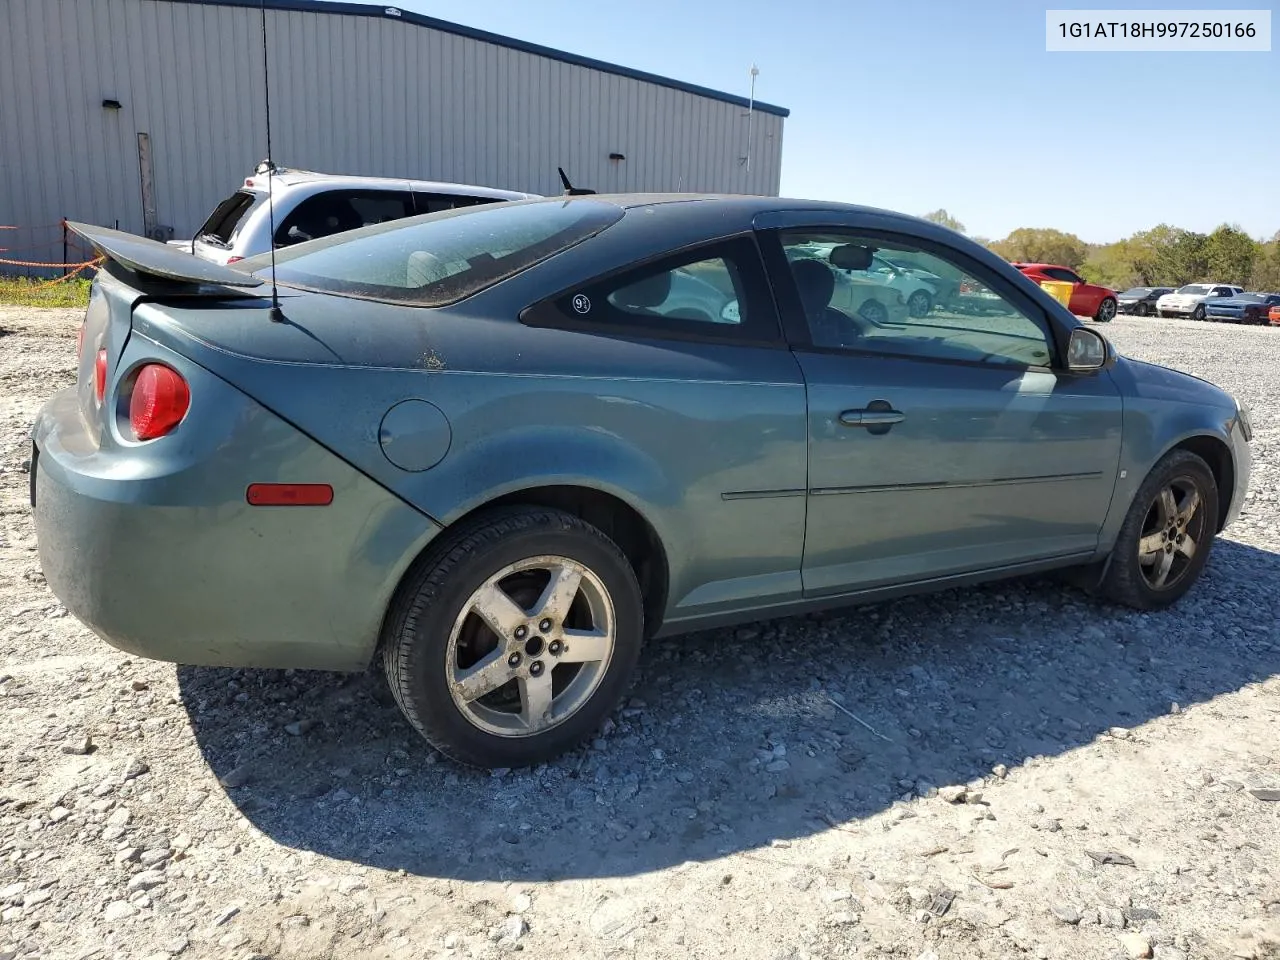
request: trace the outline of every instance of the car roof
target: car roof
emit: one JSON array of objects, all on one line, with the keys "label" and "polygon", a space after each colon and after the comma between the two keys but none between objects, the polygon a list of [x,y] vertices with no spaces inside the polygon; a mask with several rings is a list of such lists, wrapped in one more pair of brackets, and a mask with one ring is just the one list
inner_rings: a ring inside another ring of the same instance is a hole
[{"label": "car roof", "polygon": [[[510,200],[534,198],[540,195],[476,185],[395,177],[375,177],[331,174],[321,172],[288,168],[277,168],[272,174],[274,183],[292,187],[317,186],[360,189],[408,189],[425,192],[486,196]],[[246,178],[245,187],[267,190],[265,173]]]}]

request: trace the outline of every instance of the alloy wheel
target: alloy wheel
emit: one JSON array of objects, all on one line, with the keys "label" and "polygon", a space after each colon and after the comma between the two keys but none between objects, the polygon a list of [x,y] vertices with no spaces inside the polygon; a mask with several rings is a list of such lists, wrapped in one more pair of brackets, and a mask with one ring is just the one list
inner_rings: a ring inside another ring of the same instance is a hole
[{"label": "alloy wheel", "polygon": [[1204,499],[1196,481],[1187,475],[1171,480],[1161,488],[1147,511],[1137,549],[1140,570],[1148,586],[1154,590],[1171,590],[1187,573],[1197,552],[1205,542],[1208,518],[1203,506]]},{"label": "alloy wheel", "polygon": [[525,737],[539,734],[567,720],[586,704],[604,677],[614,650],[616,625],[612,599],[600,578],[582,563],[560,556],[538,556],[514,563],[494,574],[473,592],[454,622],[446,652],[448,684],[455,706],[470,723],[488,733],[506,737]]}]

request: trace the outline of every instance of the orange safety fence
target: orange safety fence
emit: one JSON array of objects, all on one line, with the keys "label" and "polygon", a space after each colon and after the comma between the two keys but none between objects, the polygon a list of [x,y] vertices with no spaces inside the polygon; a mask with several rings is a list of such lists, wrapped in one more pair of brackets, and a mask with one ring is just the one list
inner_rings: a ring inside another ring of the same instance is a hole
[{"label": "orange safety fence", "polygon": [[99,257],[91,260],[73,263],[28,261],[0,258],[0,265],[17,266],[21,267],[38,268],[81,269],[91,266],[95,266],[104,259]]},{"label": "orange safety fence", "polygon": [[[73,268],[64,275],[45,282],[34,284],[30,287],[32,291],[51,287],[68,281],[74,278],[86,269],[97,266],[103,262],[105,258],[100,257],[93,260],[78,264],[60,265]],[[6,261],[0,260],[0,264]]]}]

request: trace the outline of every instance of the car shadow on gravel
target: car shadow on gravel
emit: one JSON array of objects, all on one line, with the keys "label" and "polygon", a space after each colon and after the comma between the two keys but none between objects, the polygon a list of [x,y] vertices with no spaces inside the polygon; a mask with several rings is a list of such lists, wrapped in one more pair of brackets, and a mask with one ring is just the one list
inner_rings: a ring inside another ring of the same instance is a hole
[{"label": "car shadow on gravel", "polygon": [[913,790],[969,781],[1036,756],[1052,756],[1089,743],[1113,726],[1131,727],[1279,673],[1280,555],[1220,540],[1200,585],[1173,610],[1149,615],[1102,605],[1054,580],[1019,581],[653,642],[644,654],[632,692],[595,743],[544,768],[493,774],[461,768],[434,755],[401,718],[379,676],[178,668],[180,691],[204,757],[244,816],[279,844],[367,865],[429,876],[474,880],[535,880],[628,875],[766,846],[875,814]]}]

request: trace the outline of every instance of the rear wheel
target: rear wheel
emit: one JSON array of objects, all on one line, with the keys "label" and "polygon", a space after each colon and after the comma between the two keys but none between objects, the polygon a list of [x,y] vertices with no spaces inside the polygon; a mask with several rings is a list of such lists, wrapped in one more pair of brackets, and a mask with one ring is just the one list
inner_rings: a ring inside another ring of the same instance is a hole
[{"label": "rear wheel", "polygon": [[1094,318],[1098,322],[1103,323],[1112,321],[1116,314],[1117,304],[1114,299],[1108,297],[1103,299],[1098,308]]},{"label": "rear wheel", "polygon": [[457,761],[483,767],[516,767],[548,760],[570,749],[593,731],[618,701],[632,673],[641,645],[643,622],[641,593],[633,570],[619,548],[599,530],[570,514],[543,508],[519,508],[491,514],[450,535],[434,549],[394,603],[384,635],[383,660],[390,688],[407,719],[434,747]]},{"label": "rear wheel", "polygon": [[1194,309],[1191,315],[1191,319],[1198,321],[1204,321],[1206,316],[1205,308],[1203,304],[1199,304]]},{"label": "rear wheel", "polygon": [[1116,541],[1102,586],[1105,594],[1117,602],[1145,610],[1161,609],[1179,600],[1198,579],[1209,556],[1217,526],[1218,490],[1211,470],[1202,458],[1185,450],[1175,450],[1156,465],[1137,492]]}]

